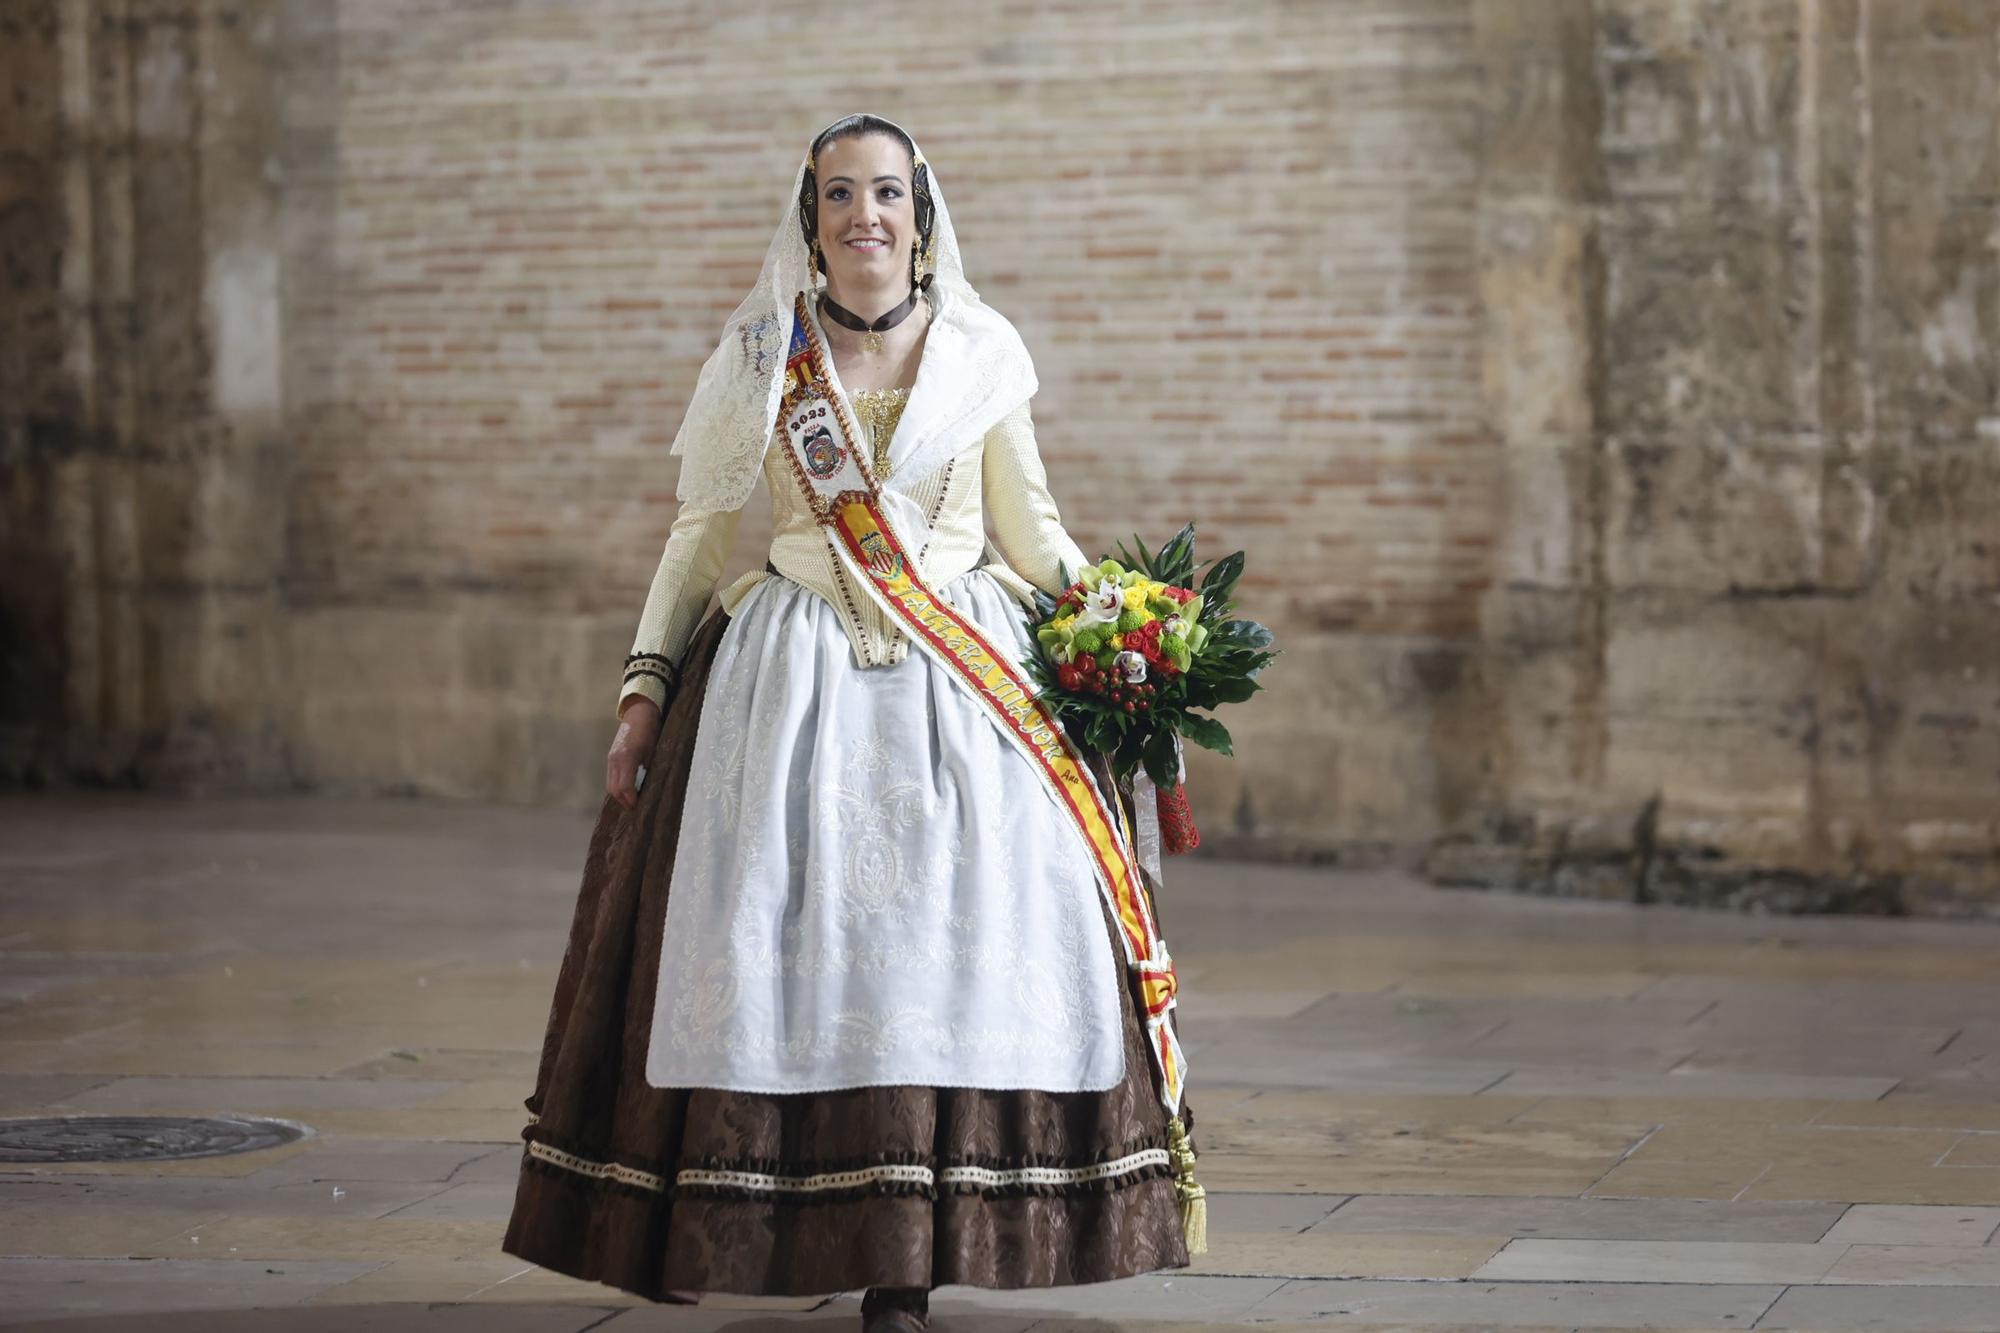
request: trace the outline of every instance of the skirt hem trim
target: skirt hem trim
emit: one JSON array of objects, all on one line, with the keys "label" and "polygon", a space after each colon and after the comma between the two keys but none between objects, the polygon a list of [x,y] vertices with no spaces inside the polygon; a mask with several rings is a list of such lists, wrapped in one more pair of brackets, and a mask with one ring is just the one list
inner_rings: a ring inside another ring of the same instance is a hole
[{"label": "skirt hem trim", "polygon": [[662,1173],[570,1152],[530,1137],[525,1146],[529,1162],[645,1192],[679,1197],[758,1198],[776,1202],[806,1202],[873,1194],[911,1195],[928,1198],[976,1194],[986,1197],[1101,1192],[1172,1174],[1172,1161],[1168,1148],[1148,1142],[1112,1157],[1075,1164],[1052,1164],[1054,1159],[1015,1159],[1012,1165],[963,1162],[938,1167],[931,1159],[878,1160],[825,1171],[782,1171],[770,1162],[707,1163],[680,1168],[670,1182]]}]

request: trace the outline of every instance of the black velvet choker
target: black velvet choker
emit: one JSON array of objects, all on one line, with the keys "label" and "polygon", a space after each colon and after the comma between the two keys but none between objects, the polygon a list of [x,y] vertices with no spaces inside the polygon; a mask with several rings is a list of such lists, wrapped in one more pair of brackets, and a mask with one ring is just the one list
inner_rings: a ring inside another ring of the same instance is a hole
[{"label": "black velvet choker", "polygon": [[863,345],[870,352],[880,351],[883,345],[882,332],[897,326],[914,310],[921,296],[929,287],[932,275],[926,274],[904,301],[872,322],[865,320],[837,303],[828,292],[822,291],[821,298],[824,310],[839,325],[864,334]]}]

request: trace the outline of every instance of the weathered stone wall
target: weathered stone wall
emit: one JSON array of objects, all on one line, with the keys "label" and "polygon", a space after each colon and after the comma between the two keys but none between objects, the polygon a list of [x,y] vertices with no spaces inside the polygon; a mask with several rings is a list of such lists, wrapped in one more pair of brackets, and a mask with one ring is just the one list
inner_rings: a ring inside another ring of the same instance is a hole
[{"label": "weathered stone wall", "polygon": [[21,0],[0,17],[0,368],[0,515],[0,773],[27,780],[79,775],[107,781],[274,783],[287,773],[272,704],[286,687],[274,670],[283,507],[289,458],[281,430],[272,53],[276,30],[262,6],[100,0]]},{"label": "weathered stone wall", "polygon": [[2000,265],[2000,5],[1819,0],[1726,4],[1639,0],[1479,6],[1490,94],[1482,223],[1488,390],[1508,463],[1506,536],[1486,610],[1484,683],[1493,711],[1487,794],[1432,858],[1439,876],[1543,891],[1766,906],[1935,911],[1990,909],[2000,900],[1994,797],[2000,786],[2000,506]]},{"label": "weathered stone wall", "polygon": [[[1919,0],[1460,0],[984,7],[970,30],[868,3],[801,43],[806,10],[587,2],[466,5],[436,0],[26,0],[0,14],[0,452],[0,773],[590,803],[624,652],[674,506],[670,442],[699,363],[756,267],[804,137],[838,113],[870,107],[912,125],[938,163],[978,287],[1020,326],[1040,366],[1039,435],[1068,524],[1088,548],[1197,516],[1208,551],[1248,548],[1244,604],[1282,637],[1270,692],[1236,718],[1240,759],[1192,756],[1197,815],[1218,850],[1359,859],[1431,849],[1438,879],[1538,891],[1795,906],[1957,911],[1996,901],[1996,492],[2000,5]],[[761,560],[761,495],[725,577]]]}]

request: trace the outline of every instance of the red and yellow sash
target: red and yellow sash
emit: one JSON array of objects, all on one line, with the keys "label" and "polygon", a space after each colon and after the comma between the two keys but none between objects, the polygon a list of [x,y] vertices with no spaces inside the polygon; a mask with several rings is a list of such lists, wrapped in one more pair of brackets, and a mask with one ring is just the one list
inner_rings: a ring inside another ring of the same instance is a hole
[{"label": "red and yellow sash", "polygon": [[1130,835],[1115,818],[1068,737],[1025,673],[973,623],[927,586],[885,515],[883,498],[834,381],[802,292],[796,299],[778,424],[799,483],[846,569],[913,639],[981,702],[983,710],[1033,763],[1083,838],[1120,931],[1126,957],[1141,986],[1149,1047],[1159,1070],[1162,1101],[1177,1113],[1184,1079],[1184,1059],[1168,1015],[1175,1005],[1177,984],[1172,961],[1157,933],[1144,886],[1130,850]]}]

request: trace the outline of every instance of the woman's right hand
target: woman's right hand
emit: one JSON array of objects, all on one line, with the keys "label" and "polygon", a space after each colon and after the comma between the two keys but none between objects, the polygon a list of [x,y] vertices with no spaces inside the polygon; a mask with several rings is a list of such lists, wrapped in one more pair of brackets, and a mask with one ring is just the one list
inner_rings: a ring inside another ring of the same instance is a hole
[{"label": "woman's right hand", "polygon": [[650,756],[658,736],[661,720],[660,708],[650,699],[639,695],[623,711],[606,760],[606,793],[627,810],[635,809],[637,801],[637,772]]}]

